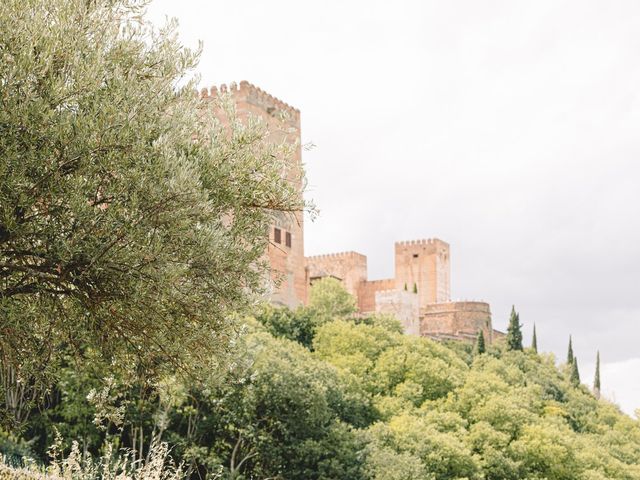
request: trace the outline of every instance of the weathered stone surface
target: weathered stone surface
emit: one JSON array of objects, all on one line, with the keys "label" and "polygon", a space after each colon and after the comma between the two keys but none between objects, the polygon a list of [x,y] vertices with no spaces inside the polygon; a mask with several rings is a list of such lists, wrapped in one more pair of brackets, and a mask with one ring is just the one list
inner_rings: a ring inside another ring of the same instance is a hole
[{"label": "weathered stone surface", "polygon": [[451,336],[474,341],[479,330],[482,330],[487,343],[493,343],[493,332],[491,321],[491,313],[489,304],[482,302],[448,302],[446,303],[437,303],[421,306],[420,315],[421,335],[438,339]]},{"label": "weathered stone surface", "polygon": [[402,324],[406,334],[416,335],[420,335],[418,295],[414,293],[402,290],[387,290],[383,291],[379,291],[375,293],[375,304],[376,312],[390,314],[396,317]]}]

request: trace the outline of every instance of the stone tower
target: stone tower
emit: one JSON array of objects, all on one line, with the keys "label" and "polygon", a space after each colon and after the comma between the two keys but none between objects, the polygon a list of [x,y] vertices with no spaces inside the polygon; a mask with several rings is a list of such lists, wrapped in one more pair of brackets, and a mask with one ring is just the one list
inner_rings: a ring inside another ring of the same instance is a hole
[{"label": "stone tower", "polygon": [[[284,174],[302,196],[300,124],[300,111],[287,104],[246,81],[242,81],[239,85],[232,83],[228,87],[224,85],[202,90],[201,94],[203,98],[212,100],[224,94],[231,96],[234,102],[237,116],[241,120],[246,120],[250,117],[261,117],[266,123],[269,130],[269,141],[276,143],[287,142],[295,146],[295,151],[290,160],[289,169]],[[272,302],[292,307],[306,303],[308,278],[305,270],[303,212],[284,213],[275,211],[274,222],[268,233],[270,242],[266,253],[271,269],[270,285]],[[224,123],[226,119],[223,111],[218,109],[215,114]]]},{"label": "stone tower", "polygon": [[420,307],[430,304],[450,302],[450,259],[449,244],[439,239],[426,239],[424,240],[403,241],[395,243],[395,286],[397,290],[404,289],[406,285],[408,291],[414,291],[414,284],[417,290]]}]

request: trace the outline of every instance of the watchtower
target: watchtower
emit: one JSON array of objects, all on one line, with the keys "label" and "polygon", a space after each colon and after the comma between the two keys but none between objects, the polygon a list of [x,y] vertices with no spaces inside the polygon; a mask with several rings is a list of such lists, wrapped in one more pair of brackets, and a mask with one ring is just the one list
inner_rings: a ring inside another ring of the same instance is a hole
[{"label": "watchtower", "polygon": [[[269,131],[268,141],[278,144],[285,142],[291,145],[293,150],[288,167],[283,174],[295,187],[302,196],[303,180],[301,158],[300,125],[300,114],[298,110],[246,81],[241,81],[239,85],[235,83],[201,90],[201,98],[213,101],[224,95],[230,96],[234,103],[236,114],[239,120],[246,121],[251,117],[258,117],[264,120]],[[274,222],[268,233],[270,242],[266,253],[271,269],[271,282],[272,288],[271,301],[292,307],[306,303],[308,281],[305,268],[304,249],[304,235],[303,212],[288,213],[274,212]],[[228,122],[225,111],[218,107],[215,115],[224,123]]]},{"label": "watchtower", "polygon": [[409,291],[417,290],[420,307],[430,304],[446,302],[450,301],[450,257],[449,244],[436,238],[419,240],[395,242],[395,288],[399,290],[405,288]]}]

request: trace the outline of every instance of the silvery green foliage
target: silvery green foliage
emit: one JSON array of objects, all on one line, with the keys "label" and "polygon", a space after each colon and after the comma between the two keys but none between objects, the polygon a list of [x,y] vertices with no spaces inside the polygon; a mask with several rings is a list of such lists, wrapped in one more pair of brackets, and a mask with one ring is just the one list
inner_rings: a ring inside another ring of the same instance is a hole
[{"label": "silvery green foliage", "polygon": [[146,458],[134,459],[131,453],[126,451],[115,452],[111,444],[107,444],[101,457],[96,459],[83,455],[77,441],[73,442],[69,454],[65,456],[62,451],[62,438],[56,434],[56,439],[49,449],[51,463],[46,468],[37,466],[34,462],[22,468],[11,468],[0,461],[0,478],[9,478],[17,480],[180,480],[186,477],[185,473],[180,466],[176,466],[170,457],[169,446],[165,443],[156,443],[151,445]]},{"label": "silvery green foliage", "polygon": [[80,354],[90,348],[120,364],[157,370],[168,364],[179,371],[218,370],[234,332],[231,314],[251,302],[252,294],[260,291],[265,265],[260,261],[267,243],[265,232],[275,212],[303,209],[301,196],[283,179],[291,146],[268,143],[268,127],[256,120],[241,124],[227,104],[228,125],[223,126],[195,94],[194,80],[189,78],[200,54],[178,44],[174,23],[158,31],[151,28],[142,17],[146,1],[129,0],[5,0],[0,3],[0,332],[0,355],[3,363],[1,392],[12,416],[22,416],[24,403],[37,397],[35,386],[55,366],[61,346]]}]

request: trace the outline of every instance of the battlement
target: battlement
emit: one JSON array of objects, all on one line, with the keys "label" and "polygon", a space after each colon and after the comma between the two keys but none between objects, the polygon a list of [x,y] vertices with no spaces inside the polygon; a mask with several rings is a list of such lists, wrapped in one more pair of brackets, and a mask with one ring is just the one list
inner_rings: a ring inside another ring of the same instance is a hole
[{"label": "battlement", "polygon": [[[393,279],[380,279],[376,280],[367,280],[366,283],[372,285],[382,285],[389,284],[395,280]],[[397,291],[397,289],[393,288],[386,288],[379,290],[375,290],[378,291]]]},{"label": "battlement", "polygon": [[215,86],[210,87],[210,89],[202,88],[200,92],[200,97],[204,99],[209,99],[213,100],[220,97],[221,95],[230,94],[236,97],[245,99],[249,103],[263,109],[268,114],[273,115],[276,110],[286,113],[295,123],[299,123],[300,119],[300,110],[275,97],[258,87],[244,80],[239,83],[233,82],[228,85],[222,83],[219,87]]},{"label": "battlement", "polygon": [[358,253],[354,251],[348,251],[346,252],[341,252],[311,256],[307,256],[306,259],[309,260],[333,259],[348,258],[355,258],[366,259],[365,255]]},{"label": "battlement", "polygon": [[456,301],[435,303],[426,305],[422,307],[423,311],[428,312],[462,311],[473,311],[490,313],[490,306],[487,302],[473,300],[475,301]]},{"label": "battlement", "polygon": [[[411,291],[402,289],[400,290],[393,287],[388,288],[376,289],[376,295],[380,294],[381,295],[390,295],[395,294],[410,295],[417,298],[417,294]],[[383,284],[388,283],[393,281],[393,279],[385,279],[383,280],[379,280],[367,281],[367,283],[372,284]]]},{"label": "battlement", "polygon": [[446,242],[437,238],[431,238],[427,239],[422,239],[402,241],[395,242],[395,246],[404,246],[425,245],[429,245],[442,244],[448,246]]}]

